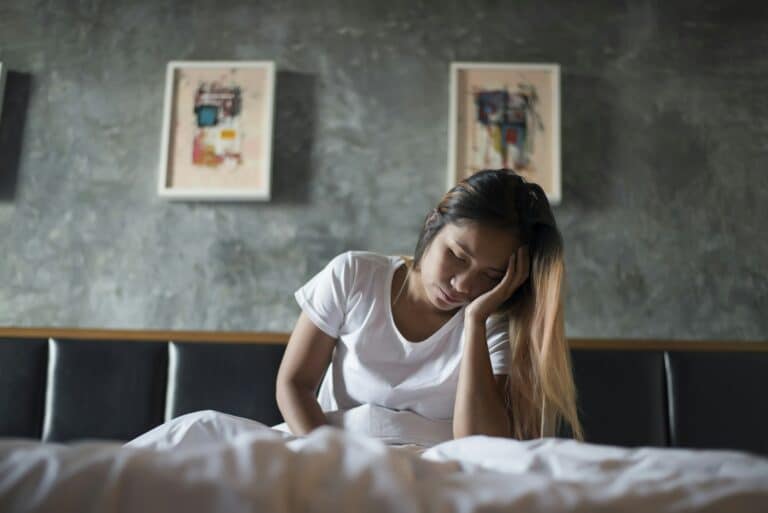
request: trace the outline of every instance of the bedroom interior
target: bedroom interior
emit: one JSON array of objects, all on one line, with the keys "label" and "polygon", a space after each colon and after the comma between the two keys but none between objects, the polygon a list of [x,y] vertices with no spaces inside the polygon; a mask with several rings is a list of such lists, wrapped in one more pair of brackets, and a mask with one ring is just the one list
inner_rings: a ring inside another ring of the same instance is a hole
[{"label": "bedroom interior", "polygon": [[[768,119],[765,10],[745,3],[713,2],[467,2],[290,1],[256,5],[250,2],[27,2],[11,0],[0,5],[0,359],[0,511],[137,511],[186,508],[192,511],[472,511],[522,508],[528,511],[764,511],[768,500],[768,244],[768,176],[762,172]],[[269,427],[284,422],[275,400],[275,377],[299,310],[292,293],[336,254],[352,249],[412,255],[423,218],[451,181],[458,129],[452,75],[456,63],[538,65],[557,70],[556,112],[541,109],[543,126],[558,125],[555,216],[564,238],[567,277],[564,309],[585,442],[575,442],[564,428],[553,439],[524,441],[471,437],[419,448],[419,456],[351,430],[320,429],[309,437],[284,437]],[[245,75],[246,63],[269,71],[252,79],[261,92],[256,110],[248,88],[188,87],[195,62]],[[228,440],[203,445],[185,416],[209,410],[235,416]],[[247,183],[229,175],[234,163],[259,159],[259,178]],[[196,95],[186,116],[201,129],[192,141],[173,108]],[[222,147],[199,146],[212,132],[210,102],[217,103]],[[209,167],[204,178],[191,178],[175,151]],[[122,446],[145,432],[151,435],[145,447]],[[255,118],[269,137],[253,138]],[[179,183],[201,187],[191,193]]]}]

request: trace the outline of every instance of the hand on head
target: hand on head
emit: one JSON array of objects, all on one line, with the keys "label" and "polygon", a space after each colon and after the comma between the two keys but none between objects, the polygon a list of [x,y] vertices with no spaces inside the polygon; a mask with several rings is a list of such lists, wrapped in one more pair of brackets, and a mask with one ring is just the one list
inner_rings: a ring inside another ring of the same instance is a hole
[{"label": "hand on head", "polygon": [[465,310],[465,317],[484,322],[493,313],[528,279],[530,272],[530,254],[528,245],[521,245],[509,259],[505,275],[495,287],[474,299]]}]

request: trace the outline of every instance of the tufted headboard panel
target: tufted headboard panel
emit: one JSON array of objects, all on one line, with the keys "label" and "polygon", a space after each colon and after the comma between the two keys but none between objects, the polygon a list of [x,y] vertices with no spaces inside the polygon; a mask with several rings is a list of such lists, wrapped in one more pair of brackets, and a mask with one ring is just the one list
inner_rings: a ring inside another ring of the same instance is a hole
[{"label": "tufted headboard panel", "polygon": [[256,333],[140,332],[97,330],[0,330],[0,437],[39,438],[44,441],[62,442],[80,439],[105,439],[128,440],[174,417],[196,410],[213,409],[273,425],[283,421],[275,400],[276,376],[288,336],[284,334]]},{"label": "tufted headboard panel", "polygon": [[[212,409],[274,425],[283,421],[275,400],[276,378],[289,333],[230,333],[0,328],[0,436],[62,442],[80,439],[129,440],[167,420],[192,411]],[[572,358],[581,419],[589,442],[626,446],[668,446],[737,449],[768,455],[768,402],[761,396],[768,387],[768,343],[571,339]],[[559,436],[570,436],[566,429]]]}]

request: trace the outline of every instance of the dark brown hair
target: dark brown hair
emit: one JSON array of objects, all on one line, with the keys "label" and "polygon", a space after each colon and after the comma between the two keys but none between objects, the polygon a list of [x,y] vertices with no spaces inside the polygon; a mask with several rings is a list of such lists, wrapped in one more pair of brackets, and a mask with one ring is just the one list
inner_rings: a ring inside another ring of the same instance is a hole
[{"label": "dark brown hair", "polygon": [[530,250],[531,267],[529,277],[498,310],[497,314],[508,316],[510,347],[509,385],[507,401],[513,435],[521,439],[554,435],[559,423],[565,419],[577,439],[582,439],[583,435],[576,408],[576,393],[571,370],[570,352],[564,334],[562,291],[564,280],[563,242],[548,200],[542,188],[509,169],[480,171],[461,181],[447,192],[437,206],[426,217],[414,251],[413,266],[418,269],[423,255],[438,233],[448,224],[478,223],[512,231],[522,244],[527,244]]}]

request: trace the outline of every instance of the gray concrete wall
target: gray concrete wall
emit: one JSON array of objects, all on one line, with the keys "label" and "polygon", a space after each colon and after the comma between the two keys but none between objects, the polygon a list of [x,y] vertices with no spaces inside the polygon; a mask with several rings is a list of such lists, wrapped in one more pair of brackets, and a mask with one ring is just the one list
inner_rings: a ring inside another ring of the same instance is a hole
[{"label": "gray concrete wall", "polygon": [[[566,241],[569,282],[566,309],[569,336],[764,339],[768,337],[768,174],[765,170],[768,133],[768,13],[745,2],[557,2],[197,1],[52,1],[4,0],[0,4],[0,59],[10,68],[0,135],[0,325],[290,331],[298,312],[291,293],[336,254],[349,248],[410,254],[424,213],[442,196],[447,155],[448,70],[450,61],[555,62],[562,64],[563,203],[555,210]],[[168,60],[263,60],[276,60],[278,69],[272,203],[168,203],[156,195],[165,66]]]}]

